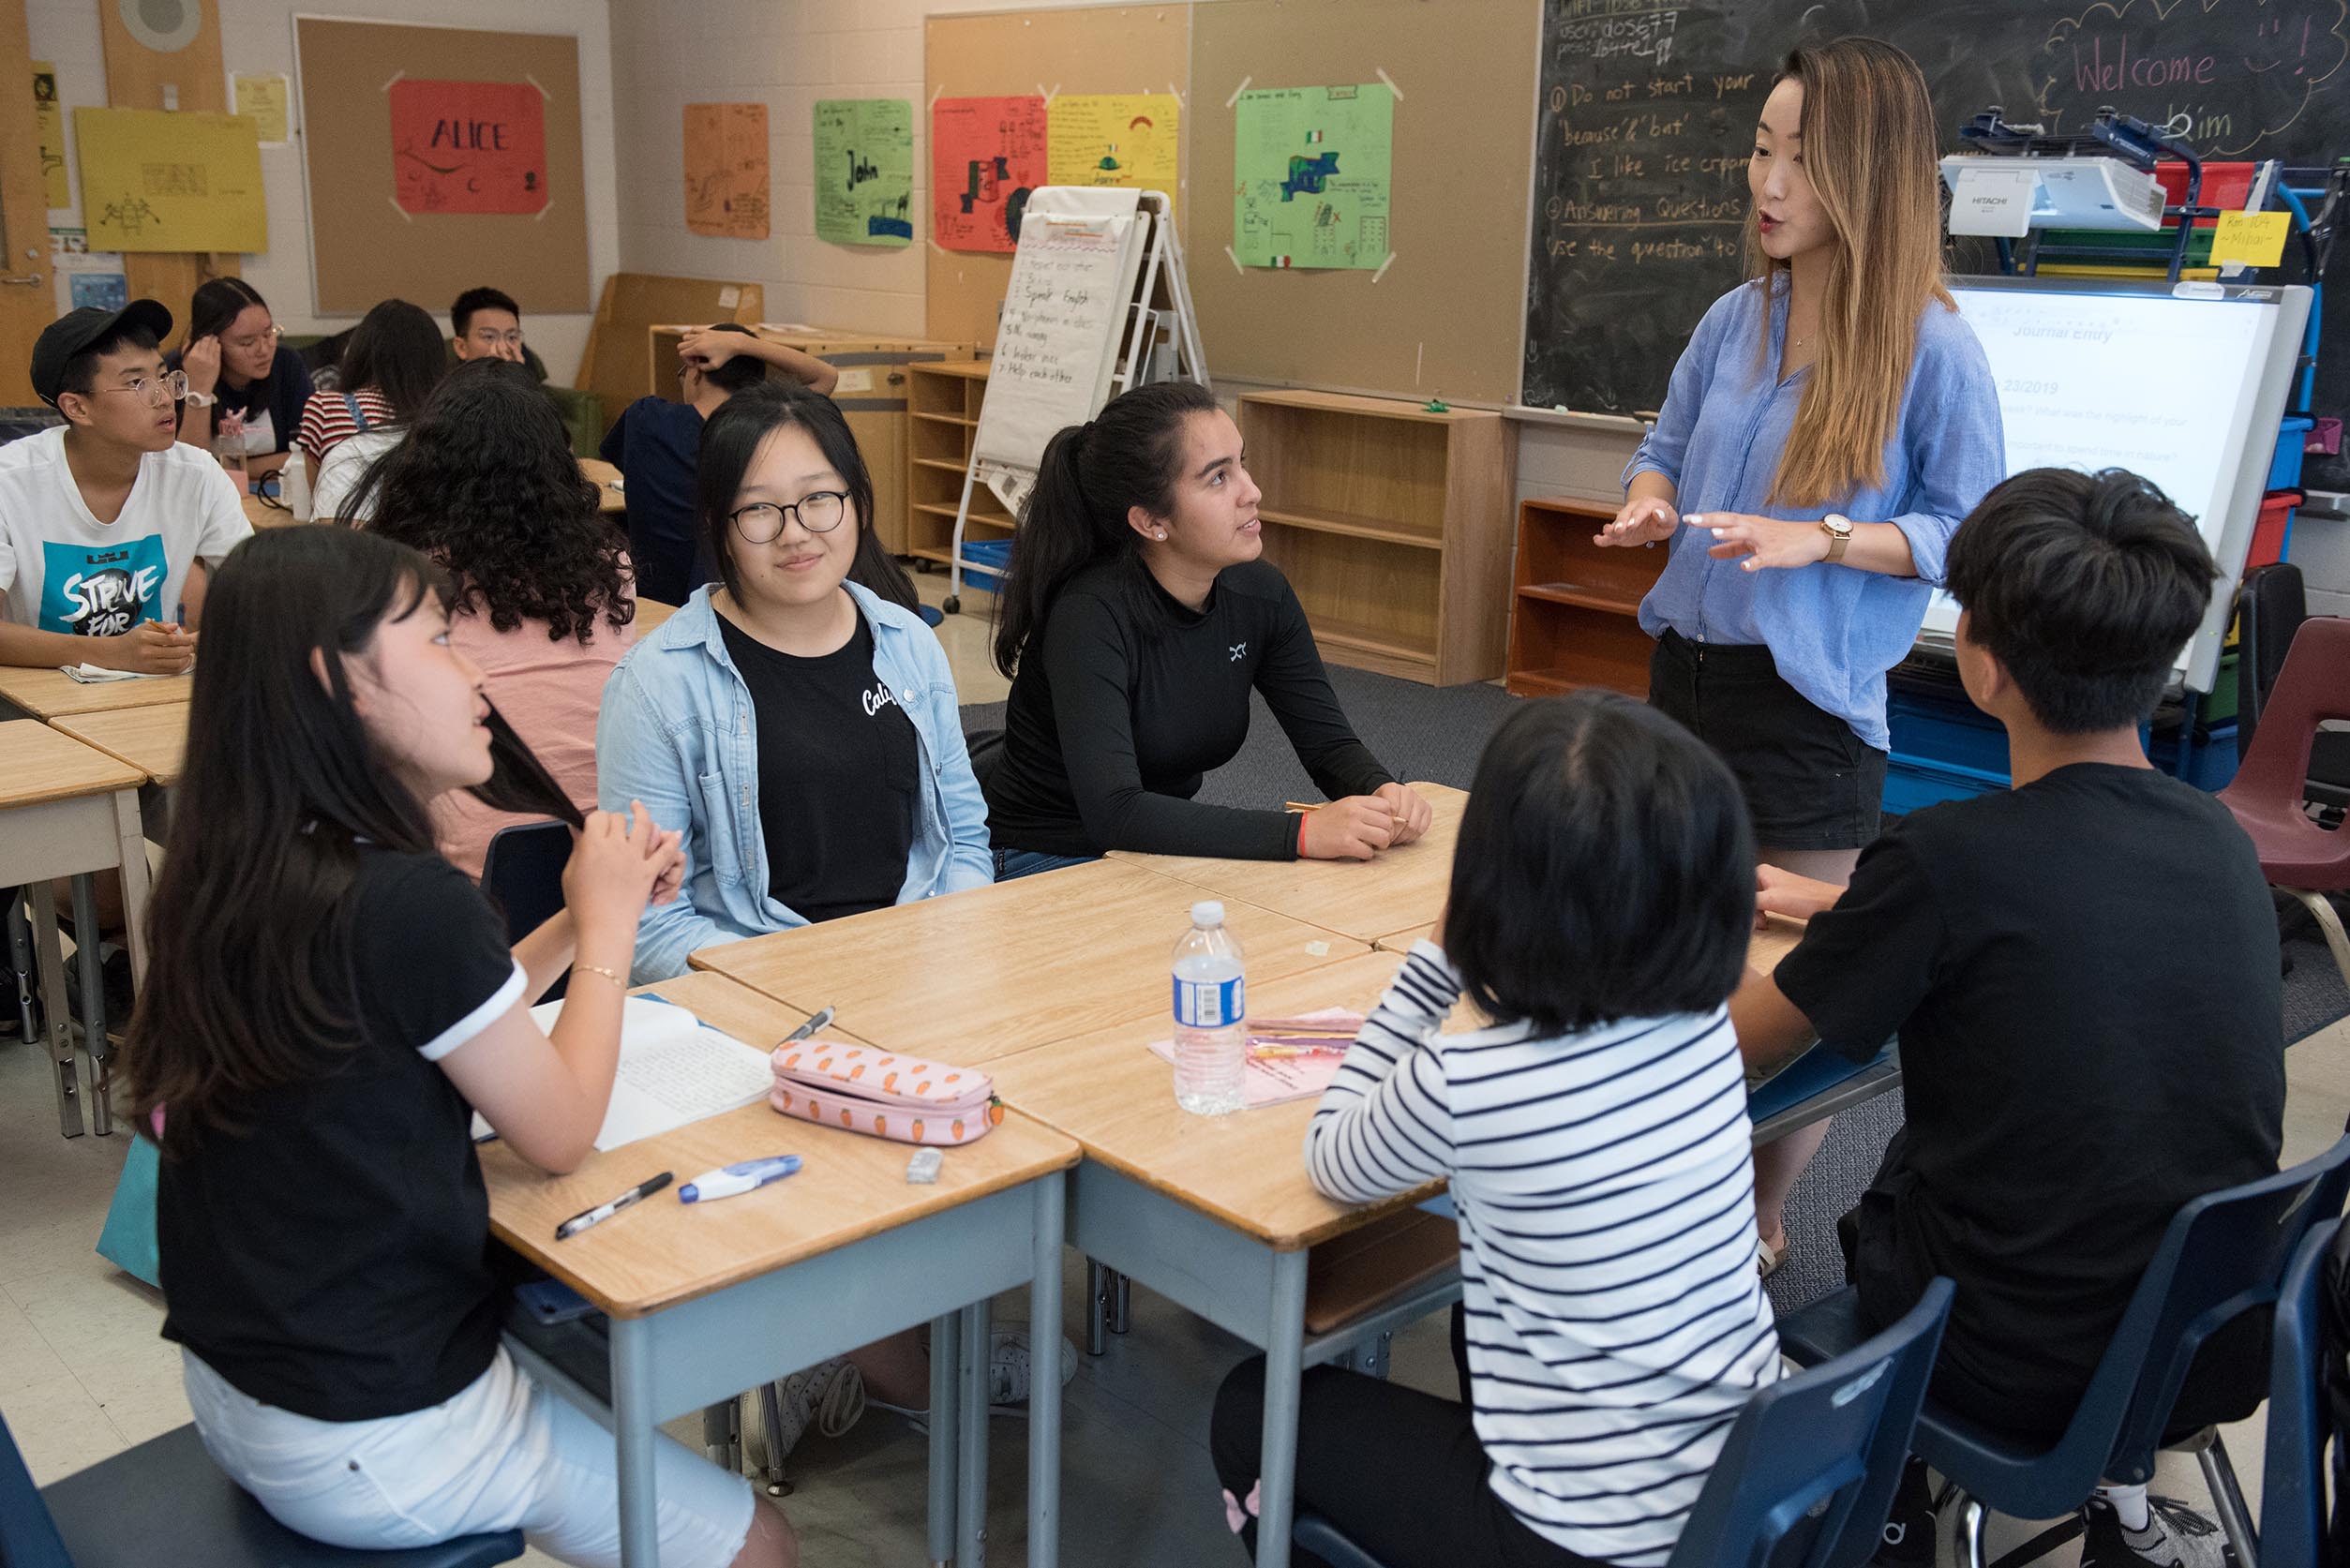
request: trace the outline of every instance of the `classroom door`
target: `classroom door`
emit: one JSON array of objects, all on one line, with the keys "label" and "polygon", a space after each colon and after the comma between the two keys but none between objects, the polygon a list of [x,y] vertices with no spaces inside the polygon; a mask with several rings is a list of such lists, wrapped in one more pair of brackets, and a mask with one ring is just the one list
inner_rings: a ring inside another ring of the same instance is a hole
[{"label": "classroom door", "polygon": [[29,372],[32,350],[40,330],[53,318],[53,289],[49,265],[46,199],[33,88],[25,0],[0,0],[0,407],[35,405]]}]

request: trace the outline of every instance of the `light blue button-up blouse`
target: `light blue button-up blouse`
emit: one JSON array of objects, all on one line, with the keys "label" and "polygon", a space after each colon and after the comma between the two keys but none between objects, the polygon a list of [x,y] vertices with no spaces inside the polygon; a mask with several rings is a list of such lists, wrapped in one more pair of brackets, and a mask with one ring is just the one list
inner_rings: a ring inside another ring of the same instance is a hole
[{"label": "light blue button-up blouse", "polygon": [[[1711,536],[1685,525],[1672,540],[1668,567],[1640,607],[1639,624],[1654,636],[1669,628],[1694,643],[1768,646],[1781,677],[1817,707],[1844,718],[1866,744],[1889,750],[1885,675],[1913,646],[1933,590],[1943,581],[1947,545],[1960,521],[2005,473],[2001,416],[1987,359],[1960,314],[1930,302],[1921,319],[1909,381],[1884,457],[1885,482],[1817,507],[1774,507],[1765,504],[1807,381],[1808,369],[1776,380],[1785,337],[1786,294],[1757,279],[1728,292],[1710,308],[1676,366],[1660,416],[1624,474],[1657,471],[1674,482],[1681,513],[1722,511],[1811,520],[1834,511],[1861,523],[1892,522],[1907,537],[1919,575],[1904,579],[1824,561],[1796,569],[1744,570],[1740,560],[1710,558]],[[1759,316],[1769,312],[1769,352],[1758,361]]]}]

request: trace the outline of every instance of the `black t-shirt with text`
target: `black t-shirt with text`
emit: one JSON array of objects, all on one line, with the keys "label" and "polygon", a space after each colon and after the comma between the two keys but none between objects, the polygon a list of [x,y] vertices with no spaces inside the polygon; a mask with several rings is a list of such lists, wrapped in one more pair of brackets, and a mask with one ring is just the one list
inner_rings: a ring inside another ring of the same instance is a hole
[{"label": "black t-shirt with text", "polygon": [[2281,1149],[2283,1086],[2279,942],[2272,903],[2252,844],[2216,798],[2149,769],[2080,763],[2013,790],[1928,807],[1898,822],[1864,853],[1848,890],[1776,968],[1775,982],[1833,1049],[1864,1057],[1899,1035],[1907,1128],[1855,1216],[1858,1258],[1885,1262],[1910,1302],[1938,1273],[1958,1286],[1939,1360],[1968,1384],[2013,1401],[2018,1428],[2069,1417],[2168,1223],[2188,1200],[2274,1172]]},{"label": "black t-shirt with text", "polygon": [[850,641],[831,654],[808,659],[779,652],[720,616],[725,647],[749,689],[756,726],[759,809],[770,870],[769,895],[813,923],[893,905],[903,886],[914,836],[921,784],[920,739],[913,724],[875,666],[875,640],[861,612]]},{"label": "black t-shirt with text", "polygon": [[487,1264],[488,1203],[471,1133],[471,1109],[437,1063],[520,1001],[525,987],[497,916],[470,879],[437,855],[398,854],[362,846],[356,878],[345,899],[360,1044],[325,1056],[315,1076],[243,1098],[229,1108],[236,1131],[207,1127],[190,1153],[162,1161],[157,1211],[166,1337],[184,1344],[250,1397],[317,1420],[359,1421],[409,1413],[452,1398],[487,1369],[497,1350],[503,1295]]}]

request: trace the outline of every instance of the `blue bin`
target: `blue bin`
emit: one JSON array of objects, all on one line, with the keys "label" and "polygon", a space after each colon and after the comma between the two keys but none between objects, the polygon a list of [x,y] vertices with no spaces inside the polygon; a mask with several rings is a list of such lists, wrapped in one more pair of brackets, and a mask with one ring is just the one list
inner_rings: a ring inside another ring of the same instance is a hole
[{"label": "blue bin", "polygon": [[2264,489],[2270,491],[2298,489],[2307,439],[2313,426],[2313,420],[2309,416],[2290,415],[2282,420],[2280,436],[2272,455],[2271,465]]},{"label": "blue bin", "polygon": [[1011,540],[972,541],[966,539],[962,551],[965,563],[962,581],[966,589],[992,593],[997,590],[1008,568],[1012,544]]}]

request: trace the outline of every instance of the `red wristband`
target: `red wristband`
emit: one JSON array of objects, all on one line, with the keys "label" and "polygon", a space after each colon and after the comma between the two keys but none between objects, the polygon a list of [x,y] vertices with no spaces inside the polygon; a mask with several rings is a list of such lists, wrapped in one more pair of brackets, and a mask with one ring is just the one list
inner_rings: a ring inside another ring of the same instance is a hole
[{"label": "red wristband", "polygon": [[1298,814],[1300,827],[1297,833],[1296,854],[1299,859],[1306,858],[1305,842],[1307,825],[1310,815],[1310,812],[1302,812]]}]

